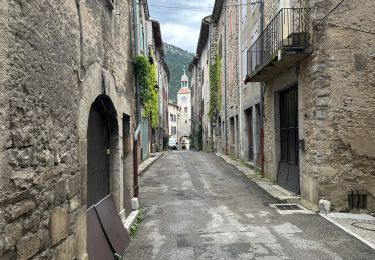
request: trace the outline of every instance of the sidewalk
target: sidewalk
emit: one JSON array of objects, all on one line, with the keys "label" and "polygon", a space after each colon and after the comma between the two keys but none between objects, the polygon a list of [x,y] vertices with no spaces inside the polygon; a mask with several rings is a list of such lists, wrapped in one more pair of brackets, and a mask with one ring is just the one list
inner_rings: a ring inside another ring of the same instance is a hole
[{"label": "sidewalk", "polygon": [[163,156],[164,152],[157,152],[155,153],[151,153],[149,158],[144,161],[138,165],[138,175],[140,175],[149,167],[158,159],[162,156]]},{"label": "sidewalk", "polygon": [[[338,227],[369,246],[371,248],[375,250],[375,218],[367,214],[338,213],[337,213],[332,212],[327,214],[318,214]],[[261,175],[238,160],[233,159],[229,156],[216,153],[216,155],[224,159],[229,164],[235,167],[247,177],[272,196],[284,203],[300,203],[301,201],[300,197],[293,194],[281,187],[271,182],[267,179],[261,177]],[[317,211],[317,208],[312,210]]]},{"label": "sidewalk", "polygon": [[250,179],[263,189],[272,196],[282,202],[289,203],[300,203],[300,197],[295,195],[283,188],[278,185],[274,184],[266,178],[262,178],[260,174],[247,166],[243,163],[238,160],[233,159],[229,156],[221,154],[216,153],[216,155],[224,159],[228,163],[234,166],[248,178]]}]

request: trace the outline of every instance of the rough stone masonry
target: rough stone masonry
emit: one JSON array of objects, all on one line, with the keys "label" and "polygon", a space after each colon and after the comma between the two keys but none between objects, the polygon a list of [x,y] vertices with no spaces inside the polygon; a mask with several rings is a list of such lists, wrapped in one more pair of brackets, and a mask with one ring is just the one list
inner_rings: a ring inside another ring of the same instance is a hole
[{"label": "rough stone masonry", "polygon": [[[374,90],[375,80],[375,37],[371,34],[362,32],[373,28],[373,14],[375,10],[374,3],[367,1],[345,1],[332,13],[323,19],[335,6],[339,1],[299,1],[308,3],[310,9],[309,14],[310,32],[313,51],[311,55],[295,66],[266,83],[265,98],[265,173],[268,178],[276,181],[277,158],[276,160],[278,137],[275,122],[276,114],[278,109],[274,103],[278,92],[289,85],[298,82],[299,139],[305,139],[305,151],[300,152],[301,190],[301,198],[313,206],[318,204],[319,199],[325,199],[331,201],[333,210],[349,210],[348,197],[352,192],[367,195],[367,209],[371,212],[375,212],[375,105],[375,94]],[[267,1],[265,7],[265,15],[269,22],[275,13],[278,1]]]},{"label": "rough stone masonry", "polygon": [[[133,115],[134,100],[131,55],[132,51],[131,38],[131,13],[130,0],[117,0],[115,10],[111,11],[107,6],[108,1],[102,0],[27,1],[23,0],[0,1],[0,195],[0,259],[83,259],[86,253],[86,230],[87,120],[91,104],[100,94],[110,98],[116,110],[119,129],[117,139],[122,140],[122,119],[124,115]],[[118,163],[111,181],[111,189],[119,212],[122,205],[122,184],[125,178],[131,185],[131,163],[122,167],[122,142],[119,141],[114,156]]]}]

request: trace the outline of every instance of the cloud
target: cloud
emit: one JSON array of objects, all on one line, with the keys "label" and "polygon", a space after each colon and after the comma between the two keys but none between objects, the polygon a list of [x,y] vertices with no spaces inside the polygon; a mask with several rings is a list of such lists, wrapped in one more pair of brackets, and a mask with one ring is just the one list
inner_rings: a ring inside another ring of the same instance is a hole
[{"label": "cloud", "polygon": [[[190,52],[195,53],[197,43],[199,35],[200,27],[202,18],[212,13],[212,9],[206,10],[214,5],[214,0],[178,0],[174,1],[168,0],[148,0],[151,19],[157,20],[161,23],[161,28],[163,41],[177,46]],[[181,7],[181,9],[171,9],[152,6],[153,5],[175,7]],[[200,11],[185,10],[189,8],[203,9],[206,8],[204,11]]]}]

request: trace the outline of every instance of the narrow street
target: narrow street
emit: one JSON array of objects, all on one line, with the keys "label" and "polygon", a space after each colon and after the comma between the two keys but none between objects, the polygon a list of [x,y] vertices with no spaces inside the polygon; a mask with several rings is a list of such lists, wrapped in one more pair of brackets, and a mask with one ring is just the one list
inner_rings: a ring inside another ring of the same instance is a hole
[{"label": "narrow street", "polygon": [[303,259],[375,259],[374,251],[358,240],[352,237],[316,214],[302,214],[282,215],[268,205],[278,202],[249,180],[233,167],[220,158],[211,153],[184,151],[173,151],[165,154],[147,170],[141,175],[140,205],[145,209],[145,217],[139,228],[138,233],[125,254],[125,259]]}]

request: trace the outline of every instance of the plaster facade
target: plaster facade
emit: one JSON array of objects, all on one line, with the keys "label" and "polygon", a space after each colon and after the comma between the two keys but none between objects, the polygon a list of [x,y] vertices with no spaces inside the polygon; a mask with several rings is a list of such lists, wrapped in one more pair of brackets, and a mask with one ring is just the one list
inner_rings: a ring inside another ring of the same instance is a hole
[{"label": "plaster facade", "polygon": [[251,0],[247,1],[241,1],[245,4],[240,6],[239,39],[240,67],[241,74],[240,75],[241,82],[240,95],[240,138],[241,142],[240,151],[240,157],[241,159],[250,163],[257,167],[261,167],[260,141],[261,111],[261,83],[251,82],[246,84],[244,83],[245,79],[248,74],[248,66],[255,66],[255,64],[251,64],[250,56],[248,58],[248,49],[255,49],[261,47],[255,43],[261,33],[261,4],[255,4],[251,5]]}]

